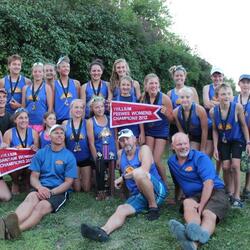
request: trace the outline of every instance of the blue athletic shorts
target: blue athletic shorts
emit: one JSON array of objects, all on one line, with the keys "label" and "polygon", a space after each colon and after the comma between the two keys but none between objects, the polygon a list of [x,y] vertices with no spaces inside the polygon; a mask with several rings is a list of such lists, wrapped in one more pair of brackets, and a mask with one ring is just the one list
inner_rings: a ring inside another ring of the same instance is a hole
[{"label": "blue athletic shorts", "polygon": [[[166,186],[160,181],[155,178],[154,176],[150,175],[150,178],[154,188],[154,192],[157,205],[159,206],[163,203],[166,198],[168,193],[167,190]],[[147,200],[142,193],[138,193],[129,197],[126,202],[126,204],[128,204],[132,206],[135,210],[137,214],[138,213],[148,209],[148,202]]]}]

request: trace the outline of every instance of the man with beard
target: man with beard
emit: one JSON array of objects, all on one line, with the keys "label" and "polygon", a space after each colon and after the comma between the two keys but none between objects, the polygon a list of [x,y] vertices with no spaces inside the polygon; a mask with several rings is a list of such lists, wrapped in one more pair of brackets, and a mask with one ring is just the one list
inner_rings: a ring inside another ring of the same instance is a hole
[{"label": "man with beard", "polygon": [[184,213],[184,217],[186,224],[186,226],[175,220],[170,220],[169,222],[170,232],[174,235],[181,245],[182,249],[195,250],[199,244],[203,244],[207,242],[214,231],[217,223],[223,219],[229,207],[229,203],[227,195],[226,195],[223,182],[216,173],[214,165],[209,157],[205,154],[199,151],[190,148],[189,140],[187,135],[181,132],[178,132],[172,138],[172,146],[176,154],[171,156],[168,161],[169,169],[176,187],[176,196],[180,187],[185,196],[181,209]]},{"label": "man with beard", "polygon": [[136,145],[136,138],[130,129],[124,129],[118,132],[118,139],[122,148],[118,153],[118,164],[122,173],[122,176],[115,180],[115,186],[118,190],[125,183],[131,195],[128,199],[125,204],[118,206],[115,212],[108,220],[106,224],[102,227],[95,227],[84,224],[81,225],[81,230],[82,236],[94,240],[103,242],[108,240],[111,233],[123,225],[127,217],[140,212],[144,210],[148,210],[147,217],[148,220],[155,220],[159,218],[159,210],[158,206],[163,203],[167,195],[167,189],[157,170],[155,163],[154,164],[152,153],[147,145],[139,146]]}]

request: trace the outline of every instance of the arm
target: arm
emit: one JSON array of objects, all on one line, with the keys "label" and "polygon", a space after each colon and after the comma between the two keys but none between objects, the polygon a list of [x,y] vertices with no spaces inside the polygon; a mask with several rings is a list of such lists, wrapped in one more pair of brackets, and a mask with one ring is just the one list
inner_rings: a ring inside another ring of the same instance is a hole
[{"label": "arm", "polygon": [[200,202],[198,208],[197,207],[199,215],[201,215],[202,212],[204,208],[211,196],[213,189],[214,185],[213,180],[209,179],[203,182],[203,186]]},{"label": "arm", "polygon": [[46,84],[45,86],[46,92],[47,101],[48,111],[49,112],[53,111],[54,99],[53,93],[51,87]]},{"label": "arm", "polygon": [[81,86],[79,81],[78,80],[74,80],[74,82],[77,92],[77,98],[81,97],[80,96]]},{"label": "arm", "polygon": [[[250,142],[249,141],[249,133],[247,125],[245,119],[244,111],[242,106],[241,104],[237,104],[236,109],[238,119],[241,125],[242,131],[243,132],[246,143]],[[249,155],[250,153],[250,146],[248,143],[246,146],[246,150]]]},{"label": "arm", "polygon": [[85,108],[86,106],[86,84],[85,84],[81,86],[80,93],[80,97],[83,101]]},{"label": "arm", "polygon": [[193,101],[198,104],[199,104],[199,99],[198,94],[195,88],[193,87],[191,87],[191,88],[193,92]]},{"label": "arm", "polygon": [[139,144],[142,145],[145,143],[145,135],[144,124],[142,123],[140,124],[139,125],[140,130],[139,139]]},{"label": "arm", "polygon": [[198,114],[197,114],[200,119],[201,125],[201,133],[202,131],[201,138],[200,151],[204,152],[205,153],[207,139],[208,133],[208,122],[207,115],[205,110],[202,106],[198,105],[197,106],[197,110]]},{"label": "arm", "polygon": [[34,143],[31,147],[32,150],[37,151],[39,147],[39,137],[38,133],[34,130],[32,130],[32,132]]},{"label": "arm", "polygon": [[170,99],[167,95],[163,94],[163,106],[161,112],[164,113],[170,123],[172,123],[174,120],[173,114],[173,110],[172,103]]},{"label": "arm", "polygon": [[65,177],[65,181],[60,185],[58,187],[54,188],[51,190],[50,191],[51,195],[53,195],[60,194],[65,192],[72,186],[74,178],[73,180],[73,178]]},{"label": "arm", "polygon": [[133,84],[135,88],[136,96],[137,100],[140,100],[141,96],[141,94],[140,85],[138,81],[133,81]]},{"label": "arm", "polygon": [[113,96],[112,93],[110,86],[110,84],[111,83],[107,82],[106,83],[108,90],[108,101],[111,101]]},{"label": "arm", "polygon": [[26,93],[27,85],[23,87],[22,92],[22,101],[21,106],[25,108],[26,106]]},{"label": "arm", "polygon": [[0,81],[0,88],[4,88],[4,78],[1,78]]},{"label": "arm", "polygon": [[218,137],[219,137],[217,129],[215,124],[214,117],[214,109],[212,108],[209,113],[212,121],[213,135],[213,141],[214,151],[213,155],[215,159],[215,160],[219,161],[218,145]]},{"label": "arm", "polygon": [[30,79],[25,77],[25,84],[27,85],[31,85],[32,83]]},{"label": "arm", "polygon": [[89,146],[92,156],[95,162],[96,160],[97,154],[95,146],[95,141],[93,127],[93,123],[91,118],[89,119],[88,119],[86,124],[87,130],[87,134],[88,138]]},{"label": "arm", "polygon": [[6,147],[9,147],[11,143],[12,137],[11,129],[8,129],[4,134],[3,138],[3,142],[8,146]]}]

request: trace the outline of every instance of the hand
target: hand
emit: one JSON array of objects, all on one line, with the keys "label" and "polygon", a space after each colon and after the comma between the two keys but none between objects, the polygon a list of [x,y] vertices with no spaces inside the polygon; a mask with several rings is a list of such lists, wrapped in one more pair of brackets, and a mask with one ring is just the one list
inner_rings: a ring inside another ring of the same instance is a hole
[{"label": "hand", "polygon": [[120,177],[114,181],[114,185],[116,189],[120,189],[122,186],[123,182],[123,178],[121,177]]},{"label": "hand", "polygon": [[38,193],[38,198],[42,200],[49,199],[51,195],[51,193],[49,189],[43,186],[40,186],[37,191]]},{"label": "hand", "polygon": [[36,152],[37,150],[38,152],[38,147],[33,144],[33,145],[30,146],[31,149]]},{"label": "hand", "polygon": [[0,146],[0,148],[7,148],[8,146],[9,145],[3,142],[2,143]]},{"label": "hand", "polygon": [[21,104],[16,101],[17,100],[12,99],[10,102],[10,105],[12,109],[16,109],[22,106],[21,105]]},{"label": "hand", "polygon": [[166,114],[167,110],[168,109],[164,106],[161,106],[161,111],[160,109],[161,113]]},{"label": "hand", "polygon": [[219,161],[219,154],[217,149],[214,149],[213,158],[214,156],[215,160]]},{"label": "hand", "polygon": [[248,143],[246,146],[246,152],[249,156],[250,154],[250,145]]},{"label": "hand", "polygon": [[133,171],[130,172],[125,174],[124,177],[126,179],[132,179],[133,177]]}]

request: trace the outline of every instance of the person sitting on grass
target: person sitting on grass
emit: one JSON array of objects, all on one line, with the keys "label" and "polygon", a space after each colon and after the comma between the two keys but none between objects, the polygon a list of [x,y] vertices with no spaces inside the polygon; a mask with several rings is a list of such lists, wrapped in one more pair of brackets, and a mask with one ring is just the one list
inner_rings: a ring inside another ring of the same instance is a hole
[{"label": "person sitting on grass", "polygon": [[65,133],[64,127],[56,124],[50,129],[51,144],[39,150],[33,158],[29,168],[32,171],[30,181],[34,189],[16,209],[15,213],[10,213],[5,217],[0,219],[0,239],[14,239],[20,236],[21,232],[31,228],[38,224],[43,217],[49,213],[56,212],[64,205],[68,197],[68,192],[73,183],[73,179],[77,178],[77,170],[75,157],[73,155],[70,151],[66,149],[64,145]]},{"label": "person sitting on grass", "polygon": [[209,240],[215,229],[217,223],[224,218],[229,208],[228,196],[226,194],[223,182],[216,173],[214,165],[209,157],[205,154],[197,150],[190,149],[190,144],[188,136],[182,132],[177,132],[172,138],[172,144],[175,154],[170,157],[168,161],[169,168],[176,187],[176,194],[178,193],[178,189],[181,188],[185,196],[183,203],[184,218],[186,223],[186,226],[176,220],[173,219],[169,221],[169,225],[170,231],[180,243],[182,249],[195,250],[200,243],[204,244]]},{"label": "person sitting on grass", "polygon": [[164,201],[167,195],[167,190],[165,185],[156,168],[150,148],[146,145],[141,146],[137,146],[136,142],[136,138],[130,129],[124,129],[118,132],[118,139],[122,148],[118,153],[118,163],[122,173],[122,176],[115,180],[115,187],[118,189],[125,183],[131,194],[125,204],[118,206],[115,212],[108,220],[106,224],[102,227],[96,227],[85,224],[81,224],[81,236],[94,240],[103,242],[108,240],[110,234],[124,224],[126,217],[141,212],[148,209],[147,220],[155,220],[159,218],[159,207]]}]

